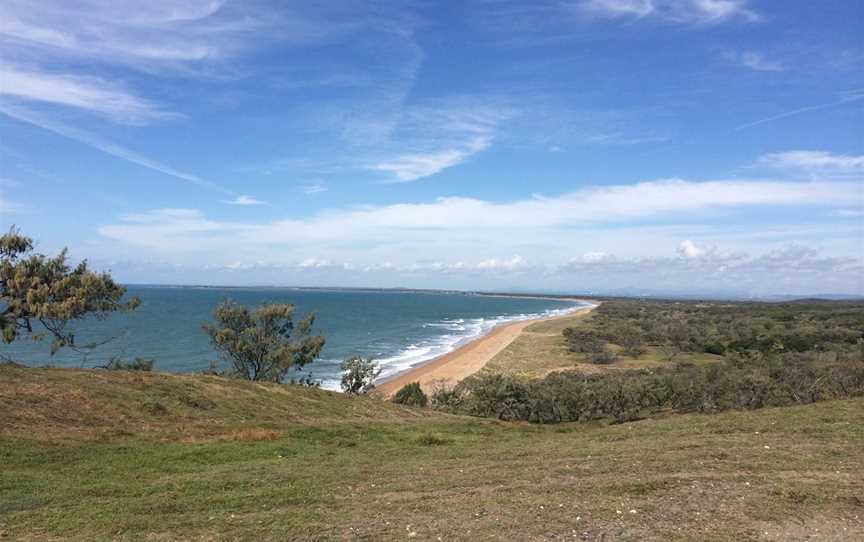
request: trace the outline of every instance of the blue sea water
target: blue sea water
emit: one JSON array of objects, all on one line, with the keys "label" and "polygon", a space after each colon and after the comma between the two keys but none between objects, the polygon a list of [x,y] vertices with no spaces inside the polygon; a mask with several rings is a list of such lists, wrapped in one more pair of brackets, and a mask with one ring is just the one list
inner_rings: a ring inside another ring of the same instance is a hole
[{"label": "blue sea water", "polygon": [[309,290],[286,288],[215,288],[130,286],[127,293],[141,297],[141,306],[133,313],[112,315],[104,321],[86,320],[74,327],[77,344],[97,343],[115,337],[84,356],[66,348],[50,356],[50,341],[35,342],[25,339],[0,347],[3,356],[28,365],[51,365],[59,367],[91,367],[104,364],[113,356],[128,358],[141,357],[154,359],[156,370],[175,372],[200,372],[219,359],[201,328],[202,322],[211,321],[213,308],[222,300],[229,299],[252,307],[267,302],[294,303],[301,317],[311,311],[316,313],[315,331],[325,334],[326,345],[320,358],[292,377],[310,376],[325,388],[338,389],[341,361],[352,355],[373,356],[382,368],[381,378],[385,378],[448,352],[506,322],[572,311],[582,304],[560,300],[481,296],[458,293],[391,291]]}]

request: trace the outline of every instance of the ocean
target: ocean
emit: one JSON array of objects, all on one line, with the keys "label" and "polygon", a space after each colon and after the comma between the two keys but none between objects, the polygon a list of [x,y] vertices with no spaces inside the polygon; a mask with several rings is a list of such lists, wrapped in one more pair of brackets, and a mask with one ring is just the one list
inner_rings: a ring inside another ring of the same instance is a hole
[{"label": "ocean", "polygon": [[268,302],[293,303],[300,318],[313,311],[317,314],[314,330],[325,335],[327,341],[321,357],[290,377],[310,377],[328,389],[338,389],[340,376],[339,363],[353,355],[372,356],[382,367],[382,379],[444,354],[506,322],[565,313],[585,305],[565,300],[486,296],[440,292],[341,290],[278,288],[239,288],[130,286],[127,293],[141,297],[142,303],[136,311],[126,314],[115,314],[102,321],[91,319],[76,323],[74,330],[77,344],[98,343],[112,339],[84,355],[65,348],[51,357],[49,338],[38,343],[23,337],[11,345],[0,344],[0,353],[25,365],[67,367],[92,367],[105,364],[111,357],[154,359],[154,370],[185,373],[200,372],[219,359],[201,328],[203,322],[212,321],[212,309],[222,300],[229,299],[251,307]]}]

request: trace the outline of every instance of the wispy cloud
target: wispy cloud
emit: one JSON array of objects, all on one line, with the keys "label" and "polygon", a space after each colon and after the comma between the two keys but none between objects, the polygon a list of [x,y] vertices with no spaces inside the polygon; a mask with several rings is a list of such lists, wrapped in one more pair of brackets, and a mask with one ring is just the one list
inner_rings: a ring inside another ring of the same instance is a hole
[{"label": "wispy cloud", "polygon": [[240,195],[235,198],[231,200],[224,200],[223,202],[231,205],[248,206],[258,205],[262,205],[266,204],[266,202],[259,200],[254,197],[247,195]]},{"label": "wispy cloud", "polygon": [[584,10],[601,15],[609,17],[617,17],[630,16],[643,17],[655,12],[655,8],[653,0],[585,0],[581,5]]},{"label": "wispy cloud", "polygon": [[217,0],[168,1],[151,4],[124,0],[90,3],[85,7],[60,0],[48,0],[37,4],[13,0],[0,4],[0,35],[10,51],[20,51],[25,48],[50,55],[89,59],[112,64],[121,64],[146,71],[169,68],[182,69],[190,63],[218,60],[235,54],[249,42],[257,41],[268,34],[262,30],[268,27],[268,21],[243,8],[244,3],[232,4]]},{"label": "wispy cloud", "polygon": [[48,73],[30,70],[7,64],[0,64],[0,95],[28,102],[39,102],[75,108],[104,116],[113,121],[126,124],[145,124],[152,121],[178,118],[180,115],[165,110],[153,103],[137,96],[111,82],[97,78]]},{"label": "wispy cloud", "polygon": [[491,143],[491,139],[486,137],[478,137],[468,142],[461,147],[423,154],[418,153],[404,154],[374,165],[371,169],[393,174],[395,178],[390,182],[409,182],[433,175],[443,170],[460,164],[473,155],[486,149]]},{"label": "wispy cloud", "polygon": [[733,131],[739,131],[778,120],[809,112],[837,107],[864,99],[864,91],[856,91],[849,94],[844,98],[831,102],[798,108],[754,121],[736,127]]},{"label": "wispy cloud", "polygon": [[391,174],[390,182],[409,182],[430,176],[465,162],[472,156],[492,146],[498,126],[514,114],[512,109],[502,105],[486,105],[468,102],[463,99],[422,105],[408,108],[402,112],[393,132],[389,146],[393,150],[367,167],[372,170]]},{"label": "wispy cloud", "polygon": [[168,165],[141,155],[133,151],[88,132],[51,119],[41,114],[24,107],[0,103],[0,113],[4,114],[21,122],[28,123],[91,147],[107,154],[138,165],[191,183],[206,188],[234,196],[234,192],[224,187],[193,174],[176,169]]},{"label": "wispy cloud", "polygon": [[786,67],[782,62],[767,58],[764,54],[752,51],[745,51],[741,52],[735,51],[726,51],[723,56],[727,61],[753,70],[767,72],[780,72],[785,71]]},{"label": "wispy cloud", "polygon": [[329,190],[329,188],[325,182],[321,181],[313,181],[307,183],[302,186],[302,191],[306,194],[311,195],[320,193],[325,192]]},{"label": "wispy cloud", "polygon": [[642,18],[651,16],[678,23],[697,24],[709,24],[722,22],[733,19],[739,19],[745,21],[756,21],[761,18],[756,12],[748,8],[748,0],[585,0],[578,5],[582,10],[590,14],[610,18],[633,17]]},{"label": "wispy cloud", "polygon": [[864,173],[864,155],[841,155],[823,151],[805,150],[794,150],[767,154],[760,157],[757,162],[760,165],[768,167],[786,169],[821,170],[829,170],[841,172],[859,172]]}]

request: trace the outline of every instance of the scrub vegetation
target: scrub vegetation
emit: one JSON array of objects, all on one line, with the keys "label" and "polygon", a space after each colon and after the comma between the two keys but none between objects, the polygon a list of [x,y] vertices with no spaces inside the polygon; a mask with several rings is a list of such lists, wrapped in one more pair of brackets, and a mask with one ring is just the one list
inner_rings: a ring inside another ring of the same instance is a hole
[{"label": "scrub vegetation", "polygon": [[[798,404],[864,395],[864,303],[809,301],[782,304],[607,300],[588,317],[574,320],[561,330],[560,350],[569,354],[573,364],[538,378],[495,369],[495,359],[487,370],[432,398],[436,408],[470,415],[546,423],[603,419],[619,423],[668,412],[718,412],[731,409],[751,409]],[[520,359],[528,374],[535,361],[544,364],[544,352]],[[639,366],[617,367],[618,359],[646,362]],[[675,361],[701,355],[711,355],[700,363]],[[589,363],[603,368],[580,371]],[[511,366],[520,362],[507,357]]]}]

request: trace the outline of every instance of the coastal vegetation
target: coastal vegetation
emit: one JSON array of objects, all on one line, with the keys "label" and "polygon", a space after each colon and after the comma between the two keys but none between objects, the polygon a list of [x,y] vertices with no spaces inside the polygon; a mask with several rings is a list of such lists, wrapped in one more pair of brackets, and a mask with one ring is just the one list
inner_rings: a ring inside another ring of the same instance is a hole
[{"label": "coastal vegetation", "polygon": [[428,403],[428,398],[421,388],[419,382],[412,382],[407,384],[397,391],[391,400],[395,403],[411,406],[426,407]]},{"label": "coastal vegetation", "polygon": [[136,298],[123,301],[126,289],[115,282],[108,273],[98,273],[90,270],[85,259],[74,267],[69,264],[65,249],[53,257],[33,252],[34,241],[14,227],[0,238],[0,326],[3,341],[8,344],[24,335],[35,340],[51,338],[51,355],[64,347],[86,350],[98,345],[76,343],[74,333],[68,330],[69,323],[87,317],[103,319],[113,312],[134,310],[141,301]]},{"label": "coastal vegetation", "polygon": [[[493,370],[486,370],[431,398],[438,409],[505,420],[522,420],[545,423],[575,421],[606,420],[620,423],[669,412],[718,412],[730,409],[755,409],[770,406],[782,406],[864,395],[864,304],[857,302],[832,302],[818,301],[781,304],[631,300],[606,300],[587,318],[578,319],[561,331],[564,350],[572,355],[572,364],[538,378]],[[700,363],[675,361],[683,356],[712,355]],[[523,366],[529,367],[544,356],[540,353],[522,359]],[[630,365],[617,366],[618,351],[633,359]],[[586,363],[604,366],[608,369],[579,370]]]},{"label": "coastal vegetation", "polygon": [[375,381],[381,371],[380,367],[372,359],[359,356],[352,356],[344,361],[341,365],[342,372],[341,387],[343,392],[352,395],[364,395],[369,393],[375,386]]},{"label": "coastal vegetation", "polygon": [[291,369],[300,369],[317,358],[326,341],[322,335],[311,335],[315,317],[313,313],[295,324],[293,320],[294,304],[263,304],[252,310],[230,301],[223,301],[214,310],[215,324],[203,324],[203,328],[210,338],[212,346],[231,367],[228,375],[255,381],[283,382]]}]

